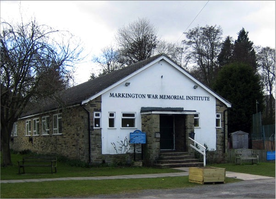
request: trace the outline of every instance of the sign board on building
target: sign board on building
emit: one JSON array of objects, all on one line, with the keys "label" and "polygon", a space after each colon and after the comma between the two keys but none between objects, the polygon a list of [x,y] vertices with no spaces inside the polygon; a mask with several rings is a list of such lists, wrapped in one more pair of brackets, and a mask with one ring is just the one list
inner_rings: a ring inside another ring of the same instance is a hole
[{"label": "sign board on building", "polygon": [[139,130],[135,130],[134,132],[130,133],[130,144],[146,144],[146,133]]}]

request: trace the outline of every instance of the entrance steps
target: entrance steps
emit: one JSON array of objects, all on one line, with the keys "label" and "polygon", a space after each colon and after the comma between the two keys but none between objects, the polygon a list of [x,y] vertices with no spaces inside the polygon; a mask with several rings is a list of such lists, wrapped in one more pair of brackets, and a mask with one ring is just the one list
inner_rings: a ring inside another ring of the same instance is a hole
[{"label": "entrance steps", "polygon": [[188,154],[188,152],[178,152],[170,151],[168,152],[162,152],[160,153],[160,157],[155,166],[162,167],[171,167],[169,168],[176,167],[202,167],[204,163],[199,160]]}]

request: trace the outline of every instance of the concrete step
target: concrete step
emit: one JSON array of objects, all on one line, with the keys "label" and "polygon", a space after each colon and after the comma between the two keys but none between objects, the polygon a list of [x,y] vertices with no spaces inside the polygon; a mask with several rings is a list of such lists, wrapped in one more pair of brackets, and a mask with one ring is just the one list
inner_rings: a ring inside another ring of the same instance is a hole
[{"label": "concrete step", "polygon": [[166,168],[181,167],[201,167],[203,166],[203,162],[188,162],[186,163],[163,163],[165,164],[160,163],[156,164],[157,167]]},{"label": "concrete step", "polygon": [[198,162],[198,159],[192,158],[188,158],[186,159],[164,159],[166,160],[162,159],[158,160],[158,163],[181,163],[194,162]]},{"label": "concrete step", "polygon": [[156,164],[156,166],[161,167],[194,167],[203,166],[203,162],[201,162],[197,159],[190,155],[186,152],[178,152],[170,151],[168,152],[162,152],[160,153],[160,157]]}]

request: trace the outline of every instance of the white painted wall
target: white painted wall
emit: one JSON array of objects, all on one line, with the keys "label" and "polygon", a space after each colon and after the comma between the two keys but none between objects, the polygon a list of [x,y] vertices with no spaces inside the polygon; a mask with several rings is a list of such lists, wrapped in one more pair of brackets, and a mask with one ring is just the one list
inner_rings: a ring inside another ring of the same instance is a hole
[{"label": "white painted wall", "polygon": [[[114,147],[111,143],[115,143],[118,150],[121,140],[122,142],[125,138],[129,139],[129,133],[137,129],[141,129],[141,118],[140,113],[141,107],[182,107],[186,110],[196,110],[200,115],[200,128],[195,129],[195,139],[202,144],[206,143],[209,149],[216,149],[216,130],[215,126],[216,106],[216,99],[209,93],[200,87],[196,89],[193,88],[196,83],[193,82],[182,73],[164,61],[162,61],[153,65],[141,72],[137,74],[116,87],[108,91],[102,95],[102,116],[101,120],[102,132],[102,154],[116,154]],[[145,94],[146,97],[147,94],[162,95],[178,95],[186,97],[187,96],[200,96],[209,97],[209,101],[183,100],[159,99],[139,98],[122,98],[110,97],[110,93],[124,93]],[[136,112],[136,128],[121,128],[121,116],[122,112]],[[108,115],[109,111],[116,112],[115,123],[115,128],[108,128]],[[131,82],[128,87],[125,86],[125,82]],[[125,150],[121,151],[124,153]]]}]

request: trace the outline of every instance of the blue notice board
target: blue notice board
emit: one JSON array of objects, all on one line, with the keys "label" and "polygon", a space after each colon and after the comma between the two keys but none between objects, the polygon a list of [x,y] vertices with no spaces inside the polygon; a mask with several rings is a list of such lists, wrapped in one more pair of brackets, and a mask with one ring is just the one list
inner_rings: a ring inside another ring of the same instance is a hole
[{"label": "blue notice board", "polygon": [[130,133],[130,144],[146,144],[146,133],[139,130],[135,130],[134,132]]}]

